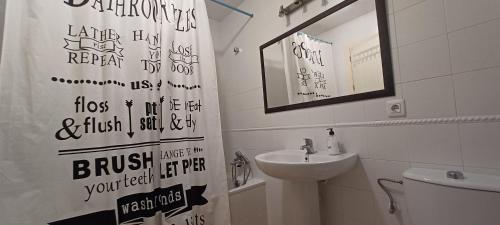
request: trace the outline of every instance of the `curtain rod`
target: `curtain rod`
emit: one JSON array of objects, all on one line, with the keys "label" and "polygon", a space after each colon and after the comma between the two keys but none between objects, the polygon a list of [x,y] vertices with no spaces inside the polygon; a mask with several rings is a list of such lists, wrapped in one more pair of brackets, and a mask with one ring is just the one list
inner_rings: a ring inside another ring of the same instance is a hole
[{"label": "curtain rod", "polygon": [[232,10],[248,16],[251,17],[255,16],[254,15],[253,13],[250,13],[237,8],[233,6],[228,4],[221,0],[209,0],[211,1],[225,7],[230,9]]},{"label": "curtain rod", "polygon": [[307,34],[303,32],[299,31],[298,33],[297,31],[297,34],[302,35],[304,35],[311,39],[321,42],[332,45],[334,44],[331,42],[326,41],[313,36]]}]

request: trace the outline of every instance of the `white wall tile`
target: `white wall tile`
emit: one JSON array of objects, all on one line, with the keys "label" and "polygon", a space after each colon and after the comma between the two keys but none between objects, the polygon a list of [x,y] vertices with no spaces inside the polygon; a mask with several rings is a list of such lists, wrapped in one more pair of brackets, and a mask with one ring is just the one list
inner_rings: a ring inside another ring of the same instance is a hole
[{"label": "white wall tile", "polygon": [[479,167],[500,169],[500,123],[478,123],[476,124],[464,124],[460,125],[460,130],[463,158],[465,167]]},{"label": "white wall tile", "polygon": [[264,127],[265,117],[264,109],[262,108],[256,108],[254,109],[250,109],[242,111],[241,110],[241,114],[239,117],[240,120],[244,121],[245,126],[241,127],[243,128],[247,128]]},{"label": "white wall tile", "polygon": [[407,129],[406,127],[398,126],[390,126],[386,127],[370,127],[366,128],[367,144],[366,150],[359,154],[361,158],[382,159],[402,161],[409,161],[409,154],[407,144],[408,140]]},{"label": "white wall tile", "polygon": [[407,44],[422,40],[446,33],[445,13],[443,4],[443,0],[427,0],[425,1],[395,13],[396,32],[399,46],[407,45]]},{"label": "white wall tile", "polygon": [[226,129],[234,129],[253,128],[258,127],[259,124],[263,121],[260,119],[263,115],[263,109],[248,109],[250,110],[234,111],[229,110],[224,113],[228,117],[227,121],[227,125]]},{"label": "white wall tile", "polygon": [[394,11],[394,9],[393,0],[386,0],[385,3],[386,1],[386,6],[387,12],[388,14],[392,14]]},{"label": "white wall tile", "polygon": [[408,7],[424,1],[426,0],[393,0],[394,8],[395,11],[397,11]]},{"label": "white wall tile", "polygon": [[264,109],[259,110],[259,117],[261,120],[261,125],[266,127],[287,126],[317,124],[332,123],[334,115],[333,114],[333,106],[323,106],[317,107],[303,109],[272,113],[268,114],[264,114]]},{"label": "white wall tile", "polygon": [[256,130],[258,131],[244,132],[245,133],[251,133],[253,136],[253,140],[251,141],[255,141],[250,145],[252,145],[254,149],[260,149],[264,151],[276,150],[278,147],[277,140],[274,135],[276,133],[272,130]]},{"label": "white wall tile", "polygon": [[315,107],[311,109],[308,110],[307,114],[308,121],[307,119],[307,124],[313,125],[316,124],[334,123],[334,106],[322,106],[320,107]]},{"label": "white wall tile", "polygon": [[350,188],[345,188],[339,187],[342,195],[342,204],[341,211],[344,215],[344,220],[346,224],[361,225],[365,224],[369,224],[369,225],[373,223],[375,210],[373,197],[371,192],[367,191]]},{"label": "white wall tile", "polygon": [[[257,74],[253,68],[260,68],[260,62],[258,56],[252,56],[249,58],[254,58],[254,60],[250,60],[246,63],[241,63],[240,60],[244,57],[241,55],[239,57],[235,57],[233,53],[233,55],[225,56],[220,60],[219,64],[221,69],[218,70],[218,74],[219,80],[223,84],[219,87],[223,90],[224,95],[232,95],[254,89],[262,86],[262,82],[259,71]],[[250,54],[252,52],[257,55],[259,55],[258,49],[253,51],[250,49],[246,49],[240,54]]]},{"label": "white wall tile", "polygon": [[229,96],[225,96],[226,102],[230,108],[230,110],[238,111],[248,109],[262,108],[264,107],[263,102],[263,95],[262,88],[256,88],[244,92],[238,93],[234,95]]},{"label": "white wall tile", "polygon": [[256,132],[239,132],[238,130],[237,134],[238,135],[237,139],[238,143],[238,148],[249,149],[259,149],[259,146],[255,145],[255,141],[257,140]]},{"label": "white wall tile", "polygon": [[226,111],[223,107],[223,104],[220,104],[220,114],[221,126],[222,130],[224,130],[228,128],[228,119],[229,119],[227,115],[226,117]]},{"label": "white wall tile", "polygon": [[476,173],[483,174],[491,175],[500,176],[500,169],[487,168],[473,167],[466,167],[465,166],[464,171],[472,173]]},{"label": "white wall tile", "polygon": [[354,152],[360,154],[364,153],[366,150],[366,128],[362,127],[353,127],[349,128],[338,128],[334,129],[335,133],[336,131],[337,139],[342,149],[347,152]]},{"label": "white wall tile", "polygon": [[452,70],[455,73],[475,70],[489,67],[500,66],[500,18],[492,21],[468,28],[454,32],[449,34],[450,50],[451,54]]},{"label": "white wall tile", "polygon": [[322,224],[331,225],[340,225],[345,224],[344,219],[344,217],[342,213],[333,211],[329,211],[330,207],[321,205],[323,206],[321,208],[322,212],[321,214],[322,220]]},{"label": "white wall tile", "polygon": [[333,106],[334,120],[337,123],[354,122],[365,121],[363,103],[361,102],[350,102],[352,103],[347,103],[337,104]]},{"label": "white wall tile", "polygon": [[338,186],[339,186],[358,189],[360,190],[371,191],[369,180],[365,170],[361,163],[361,161],[358,161],[353,169],[347,172],[336,177],[330,181],[328,182],[331,182]]},{"label": "white wall tile", "polygon": [[460,152],[459,133],[457,124],[445,124],[443,125],[425,125],[409,126],[408,131],[408,149],[410,153],[410,159],[412,162],[429,163],[451,165],[461,165],[462,163]]},{"label": "white wall tile", "polygon": [[500,67],[489,69],[459,74],[453,76],[454,80],[456,102],[458,115],[462,116],[483,115],[500,114],[500,104],[498,104],[498,98],[500,95],[500,90],[499,86],[500,82]]},{"label": "white wall tile", "polygon": [[458,166],[449,165],[437,164],[421,163],[415,162],[411,162],[411,167],[414,168],[424,168],[429,169],[444,170],[448,171],[452,170],[459,171],[464,171],[464,169],[462,165]]},{"label": "white wall tile", "polygon": [[305,144],[304,138],[309,138],[313,139],[313,144],[323,141],[315,139],[315,133],[314,129],[292,129],[284,131],[278,132],[273,136],[277,139],[282,143],[278,143],[279,146],[283,146],[283,149],[298,150],[299,150],[301,146]]},{"label": "white wall tile", "polygon": [[280,112],[265,114],[264,112],[264,108],[262,109],[263,117],[263,126],[265,127],[269,127],[282,126],[286,125],[289,118],[290,117],[288,112]]},{"label": "white wall tile", "polygon": [[6,177],[0,172],[0,184],[6,184],[10,183],[9,179]]},{"label": "white wall tile", "polygon": [[318,187],[320,188],[320,200],[321,204],[328,205],[329,210],[328,211],[341,213],[344,211],[342,201],[342,194],[341,187],[336,186],[332,183],[328,182],[329,183],[319,183]]},{"label": "white wall tile", "polygon": [[441,77],[406,83],[403,84],[403,94],[406,101],[407,118],[423,118],[446,117],[451,117],[456,116],[454,98],[453,82],[451,76],[444,76],[446,77]]},{"label": "white wall tile", "polygon": [[399,57],[399,49],[393,49],[391,53],[392,61],[393,65],[393,69],[394,83],[397,84],[401,83],[401,75]]},{"label": "white wall tile", "polygon": [[474,25],[483,22],[500,17],[500,1],[496,0],[473,0],[475,1],[467,0],[445,0],[446,15],[447,21],[447,25],[448,31],[451,31]]},{"label": "white wall tile", "polygon": [[238,126],[239,119],[238,121],[237,116],[239,115],[234,112],[227,110],[220,114],[222,114],[224,115],[224,119],[222,119],[224,122],[224,129],[234,129],[238,127],[243,127],[241,126],[242,125]]},{"label": "white wall tile", "polygon": [[399,48],[399,53],[401,77],[403,82],[418,80],[451,74],[451,70],[450,55],[448,45],[448,40],[446,34],[438,37],[429,39]]},{"label": "white wall tile", "polygon": [[224,131],[222,132],[224,147],[227,148],[232,148],[238,143],[236,142],[235,141],[235,137],[234,137],[236,132]]},{"label": "white wall tile", "polygon": [[389,14],[388,17],[388,23],[389,31],[391,47],[393,49],[398,47],[398,45],[396,33],[396,29],[395,18],[394,14]]},{"label": "white wall tile", "polygon": [[268,138],[272,139],[272,146],[271,146],[273,150],[279,150],[284,149],[284,147],[283,142],[278,138],[281,136],[277,135],[285,132],[278,130],[270,130],[266,132],[269,135]]}]

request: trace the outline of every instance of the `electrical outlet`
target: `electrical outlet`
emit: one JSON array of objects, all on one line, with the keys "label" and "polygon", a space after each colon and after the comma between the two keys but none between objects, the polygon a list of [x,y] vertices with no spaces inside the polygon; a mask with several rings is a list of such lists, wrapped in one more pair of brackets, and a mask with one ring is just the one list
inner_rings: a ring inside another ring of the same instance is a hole
[{"label": "electrical outlet", "polygon": [[405,103],[404,99],[394,99],[396,100],[391,100],[386,102],[386,110],[388,117],[402,117],[406,116],[406,110]]}]

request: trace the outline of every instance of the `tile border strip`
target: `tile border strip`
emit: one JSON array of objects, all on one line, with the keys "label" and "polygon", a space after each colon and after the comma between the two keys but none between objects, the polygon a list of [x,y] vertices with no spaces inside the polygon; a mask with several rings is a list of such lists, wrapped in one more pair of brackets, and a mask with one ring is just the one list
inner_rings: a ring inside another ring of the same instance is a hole
[{"label": "tile border strip", "polygon": [[325,124],[303,125],[286,126],[266,127],[260,127],[240,129],[223,129],[222,132],[233,132],[252,131],[275,130],[301,129],[314,128],[335,127],[333,128],[350,127],[372,127],[395,126],[417,125],[440,124],[454,124],[477,123],[500,122],[500,115],[485,115],[483,116],[472,116],[450,117],[435,118],[413,119],[388,120],[378,121],[356,122],[339,123]]}]

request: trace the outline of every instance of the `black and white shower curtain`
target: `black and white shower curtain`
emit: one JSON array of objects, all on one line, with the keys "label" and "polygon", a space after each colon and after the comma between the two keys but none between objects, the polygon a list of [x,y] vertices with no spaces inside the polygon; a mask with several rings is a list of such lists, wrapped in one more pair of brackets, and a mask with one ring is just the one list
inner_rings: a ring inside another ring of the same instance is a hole
[{"label": "black and white shower curtain", "polygon": [[40,224],[63,225],[117,224],[220,225],[229,224],[228,197],[221,136],[214,55],[205,4],[203,0],[12,0],[7,2],[5,34],[0,71],[0,225],[31,225]]}]

